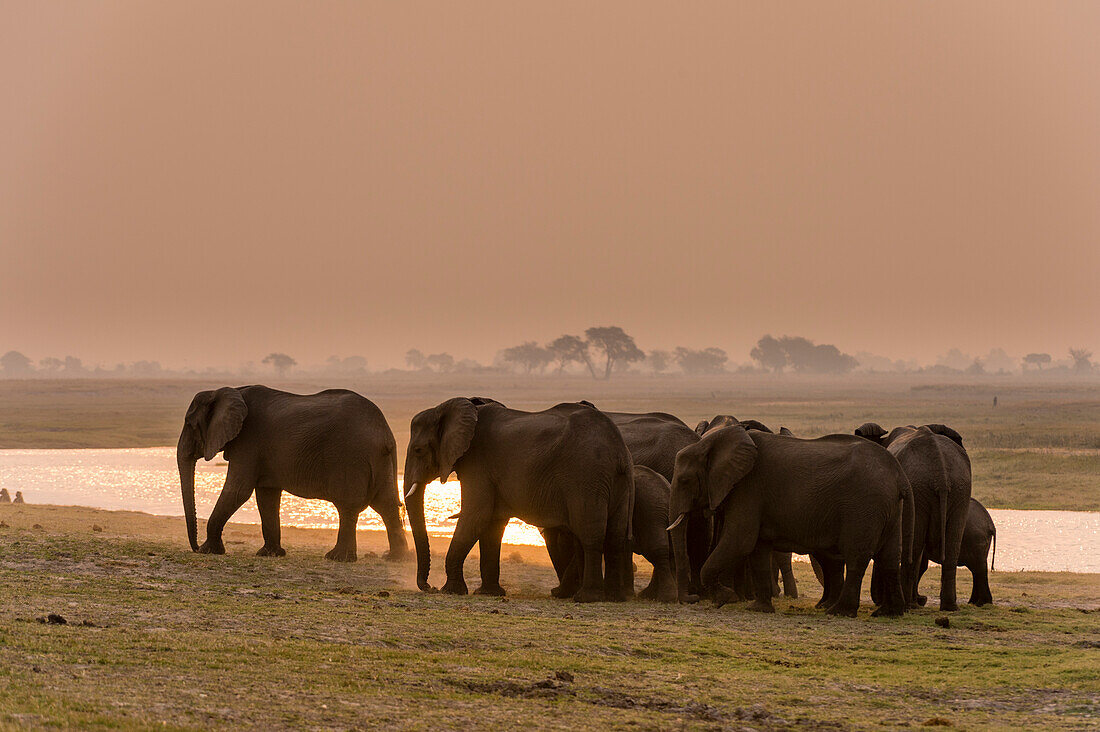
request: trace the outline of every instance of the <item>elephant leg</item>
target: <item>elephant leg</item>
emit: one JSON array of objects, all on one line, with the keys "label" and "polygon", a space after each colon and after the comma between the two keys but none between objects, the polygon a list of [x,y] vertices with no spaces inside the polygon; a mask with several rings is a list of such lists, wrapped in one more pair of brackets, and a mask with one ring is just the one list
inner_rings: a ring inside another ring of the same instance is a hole
[{"label": "elephant leg", "polygon": [[710,596],[718,607],[737,599],[736,593],[721,582],[722,578],[732,571],[743,578],[745,571],[745,559],[752,551],[756,542],[758,530],[753,525],[740,530],[730,521],[725,521],[721,533],[715,547],[704,564],[700,574],[704,592]]},{"label": "elephant leg", "polygon": [[777,556],[779,552],[773,552],[769,559],[770,568],[769,569],[769,590],[771,597],[779,597],[781,593],[779,581],[781,574]]},{"label": "elephant leg", "polygon": [[471,517],[473,513],[467,514],[464,510],[458,520],[448,550],[445,562],[447,581],[441,589],[444,593],[463,595],[468,594],[468,588],[464,578],[464,563],[470,552],[484,530],[486,521],[476,523]]},{"label": "elephant leg", "polygon": [[257,508],[260,515],[262,533],[264,540],[264,546],[257,552],[257,556],[274,556],[281,557],[287,554],[281,546],[281,533],[279,515],[279,509],[282,489],[274,488],[257,488],[255,492]]},{"label": "elephant leg", "polygon": [[650,554],[645,557],[653,566],[653,572],[649,585],[638,596],[647,599],[655,599],[661,602],[669,603],[677,601],[676,582],[672,570],[672,562],[668,552],[659,550]]},{"label": "elephant leg", "polygon": [[948,519],[947,526],[945,555],[941,567],[940,611],[953,611],[958,610],[956,581],[957,569],[962,537],[965,527],[965,522],[967,513],[966,509],[969,505],[969,495],[963,510],[954,512]]},{"label": "elephant leg", "polygon": [[831,607],[839,598],[840,591],[842,587],[844,578],[844,566],[841,560],[824,555],[815,555],[814,559],[819,567],[823,589],[823,596],[815,606],[818,609]]},{"label": "elephant leg", "polygon": [[689,569],[689,590],[692,595],[703,595],[703,584],[701,580],[701,569],[709,555],[713,539],[713,528],[714,518],[705,516],[702,511],[695,510],[688,514],[687,539],[687,549]]},{"label": "elephant leg", "polygon": [[872,617],[896,617],[904,614],[908,605],[903,588],[901,545],[900,536],[901,530],[899,517],[892,525],[887,533],[887,539],[874,557],[874,569],[872,573],[872,588],[877,587],[878,599],[874,601],[878,607],[872,613]]},{"label": "elephant leg", "polygon": [[500,571],[500,560],[502,537],[507,524],[507,519],[492,521],[479,537],[479,543],[481,578],[481,584],[473,594],[495,596],[504,596],[506,593],[499,583]]},{"label": "elephant leg", "polygon": [[576,602],[593,602],[605,600],[605,586],[603,574],[603,545],[598,542],[582,542],[583,570],[580,589],[573,595]]},{"label": "elephant leg", "polygon": [[255,487],[255,482],[250,475],[242,471],[234,471],[232,465],[227,475],[226,481],[213,510],[207,525],[207,539],[199,548],[199,553],[220,554],[225,554],[225,549],[222,539],[223,530],[228,520],[250,497]]},{"label": "elephant leg", "polygon": [[564,543],[569,559],[557,589],[558,594],[553,596],[563,599],[573,598],[580,589],[585,566],[584,551],[579,541],[571,532],[563,531]]},{"label": "elephant leg", "polygon": [[339,517],[339,526],[336,546],[325,555],[326,559],[342,562],[355,562],[357,558],[356,533],[356,525],[360,511],[346,506],[337,506]]},{"label": "elephant leg", "polygon": [[825,584],[825,578],[821,563],[815,555],[810,555],[811,566],[817,580],[823,588]]},{"label": "elephant leg", "polygon": [[775,609],[772,602],[771,582],[774,578],[772,560],[772,552],[769,546],[757,545],[749,556],[749,566],[752,574],[753,586],[757,591],[753,603],[749,605],[748,609],[757,612],[774,613]]},{"label": "elephant leg", "polygon": [[827,614],[855,617],[859,609],[861,587],[866,570],[871,559],[869,555],[851,552],[844,558],[844,578],[837,601],[827,609]]},{"label": "elephant leg", "polygon": [[387,533],[388,549],[384,556],[387,561],[402,561],[410,555],[399,505],[395,499],[391,500],[387,499],[371,506],[383,521]]},{"label": "elephant leg", "polygon": [[927,555],[922,554],[919,561],[918,570],[913,585],[911,595],[917,605],[924,607],[927,602],[927,596],[919,594],[919,584],[929,565],[929,561]]},{"label": "elephant leg", "polygon": [[605,599],[612,602],[622,602],[633,596],[633,556],[626,542],[616,539],[606,539],[603,549],[605,568],[604,589]]},{"label": "elephant leg", "polygon": [[973,580],[973,586],[971,595],[969,600],[969,604],[980,606],[991,604],[993,600],[988,580],[988,571],[983,558],[983,562],[969,565]]},{"label": "elephant leg", "polygon": [[794,600],[798,597],[797,583],[794,574],[792,564],[792,552],[780,552],[773,554],[773,559],[778,558],[779,569],[782,577],[783,595]]}]

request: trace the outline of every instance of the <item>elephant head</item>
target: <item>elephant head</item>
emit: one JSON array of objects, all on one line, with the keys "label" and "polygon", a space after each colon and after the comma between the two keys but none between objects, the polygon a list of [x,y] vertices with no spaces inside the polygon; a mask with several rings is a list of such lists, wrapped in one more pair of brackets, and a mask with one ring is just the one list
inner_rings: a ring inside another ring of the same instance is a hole
[{"label": "elephant head", "polygon": [[[410,440],[407,452],[403,480],[403,492],[417,555],[417,585],[422,590],[431,589],[427,581],[430,568],[430,550],[426,528],[424,505],[424,491],[426,484],[434,480],[445,481],[454,470],[456,464],[468,450],[473,439],[478,417],[478,404],[467,398],[454,398],[419,413],[412,419]],[[482,405],[500,405],[496,401],[478,398]]]},{"label": "elephant head", "polygon": [[854,430],[855,435],[879,444],[883,444],[883,440],[888,434],[886,430],[878,424],[873,422],[867,422]]},{"label": "elephant head", "polygon": [[769,433],[773,431],[762,423],[753,419],[739,420],[731,415],[718,415],[710,420],[701,420],[695,428],[696,434],[703,435],[709,431],[728,426],[735,425],[740,425],[747,430],[756,430]]},{"label": "elephant head", "polygon": [[671,533],[677,571],[678,584],[681,589],[681,599],[685,598],[688,581],[687,528],[684,520],[688,513],[697,509],[716,511],[740,482],[754,468],[758,450],[745,428],[736,423],[729,426],[711,430],[697,443],[685,447],[677,454],[669,504],[669,516],[672,522],[668,528]]},{"label": "elephant head", "polygon": [[794,434],[788,427],[782,426],[778,434],[784,436],[794,436]]},{"label": "elephant head", "polygon": [[198,551],[195,500],[195,464],[200,456],[209,461],[239,434],[248,412],[248,408],[239,390],[231,387],[224,387],[219,389],[200,392],[194,397],[186,413],[177,448],[177,463],[180,479],[189,542],[193,551]]}]

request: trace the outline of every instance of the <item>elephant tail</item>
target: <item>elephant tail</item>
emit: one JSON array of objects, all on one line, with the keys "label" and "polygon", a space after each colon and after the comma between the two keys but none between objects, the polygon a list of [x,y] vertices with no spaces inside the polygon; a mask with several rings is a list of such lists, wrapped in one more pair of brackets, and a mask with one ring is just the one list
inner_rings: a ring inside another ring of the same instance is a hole
[{"label": "elephant tail", "polygon": [[992,530],[992,554],[991,558],[990,571],[995,571],[995,565],[996,543],[996,530],[995,525]]},{"label": "elephant tail", "polygon": [[915,528],[915,506],[912,488],[907,478],[903,477],[904,483],[901,495],[902,505],[902,556],[904,564],[911,565],[913,561],[913,539]]}]

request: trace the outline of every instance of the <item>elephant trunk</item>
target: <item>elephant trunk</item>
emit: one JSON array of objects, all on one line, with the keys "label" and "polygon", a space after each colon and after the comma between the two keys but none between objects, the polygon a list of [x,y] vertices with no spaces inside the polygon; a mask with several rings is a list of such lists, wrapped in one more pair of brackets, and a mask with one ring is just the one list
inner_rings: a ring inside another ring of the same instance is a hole
[{"label": "elephant trunk", "polygon": [[425,591],[431,590],[428,580],[431,562],[429,541],[426,528],[424,498],[425,486],[423,482],[410,482],[406,479],[403,492],[405,497],[406,510],[412,531],[417,559],[417,585],[420,590]]},{"label": "elephant trunk", "polygon": [[185,427],[184,431],[181,435],[177,451],[177,463],[180,479],[185,518],[188,538],[192,551],[196,552],[200,549],[197,540],[197,526],[195,496],[195,471],[197,459],[193,451],[193,445],[189,429]]}]

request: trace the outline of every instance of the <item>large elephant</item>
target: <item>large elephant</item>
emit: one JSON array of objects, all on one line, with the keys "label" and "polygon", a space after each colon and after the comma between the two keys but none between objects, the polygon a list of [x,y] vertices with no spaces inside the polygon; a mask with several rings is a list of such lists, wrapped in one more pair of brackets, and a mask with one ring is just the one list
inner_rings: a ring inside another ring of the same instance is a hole
[{"label": "large elephant", "polygon": [[916,566],[922,555],[942,557],[941,571],[940,611],[958,610],[956,594],[956,572],[971,499],[971,464],[960,435],[949,427],[938,424],[898,427],[887,433],[879,424],[868,422],[856,429],[855,434],[883,446],[896,457],[909,479],[915,499],[916,513],[913,549],[915,562],[906,587],[907,596],[912,604],[916,604],[917,586]]},{"label": "large elephant", "polygon": [[[780,596],[779,580],[782,579],[782,592],[784,596],[794,599],[798,597],[797,584],[793,571],[791,552],[773,552],[771,560],[772,568],[768,589],[773,597]],[[755,430],[772,434],[771,429],[761,422],[754,419],[739,420],[731,415],[717,415],[710,420],[702,420],[696,425],[695,432],[701,436],[712,430],[731,425],[739,424],[747,430]],[[739,598],[752,599],[755,594],[751,581],[751,572],[746,561],[745,567],[734,571],[729,584]],[[780,434],[793,436],[789,429],[782,428]]]},{"label": "large elephant", "polygon": [[[256,385],[235,388],[227,387],[197,393],[188,408],[177,447],[177,457],[188,536],[193,552],[224,554],[222,532],[227,521],[254,492],[265,545],[256,553],[261,556],[282,556],[279,515],[280,498],[283,491],[305,498],[319,498],[333,502],[339,512],[339,530],[336,545],[325,557],[338,561],[356,561],[355,533],[358,516],[368,505],[379,513],[387,529],[390,559],[397,559],[408,553],[397,490],[395,439],[381,411],[371,401],[351,391],[334,389],[303,396]],[[200,547],[197,542],[195,498],[195,468],[198,457],[210,461],[222,450],[229,465],[226,481],[207,524],[207,539]]]},{"label": "large elephant", "polygon": [[[522,412],[486,399],[453,398],[413,417],[404,475],[404,493],[417,553],[417,585],[423,590],[429,589],[430,551],[424,515],[424,487],[433,480],[444,480],[455,471],[461,484],[461,510],[447,555],[445,593],[466,594],[463,564],[475,542],[480,544],[481,594],[503,595],[499,580],[500,543],[507,521],[514,516],[543,529],[566,529],[580,542],[584,552],[584,570],[576,601],[625,600],[628,595],[630,556],[629,542],[633,495],[633,462],[616,426],[600,411],[575,404],[562,404],[541,412]],[[605,583],[603,564],[608,567]]]},{"label": "large elephant", "polygon": [[[749,556],[756,586],[768,585],[773,550],[815,555],[842,563],[846,571],[842,585],[827,609],[830,614],[854,616],[858,610],[861,584],[869,562],[874,558],[877,572],[872,581],[882,587],[882,602],[874,615],[900,615],[907,609],[901,581],[901,563],[908,560],[912,537],[913,500],[909,483],[895,458],[855,436],[834,435],[808,440],[744,429],[739,423],[708,432],[699,442],[680,451],[677,457],[670,503],[679,595],[682,602],[697,601],[688,591],[688,577],[681,567],[687,549],[681,520],[690,510],[704,505],[722,517],[718,542],[701,570],[704,587],[713,588],[719,605],[728,599],[728,592],[718,587],[718,579],[745,556]],[[774,613],[770,596],[758,594],[750,609]]]},{"label": "large elephant", "polygon": [[[972,592],[968,603],[979,606],[992,603],[993,599],[989,585],[988,574],[993,568],[995,561],[996,527],[989,513],[977,499],[971,498],[957,564],[968,567],[973,577]],[[918,569],[916,584],[919,590],[920,579],[927,570],[929,560],[939,563],[941,558],[934,543],[929,552],[925,553]],[[919,605],[924,605],[928,599],[917,592],[914,597]],[[988,567],[986,563],[992,544],[993,556]]]}]

